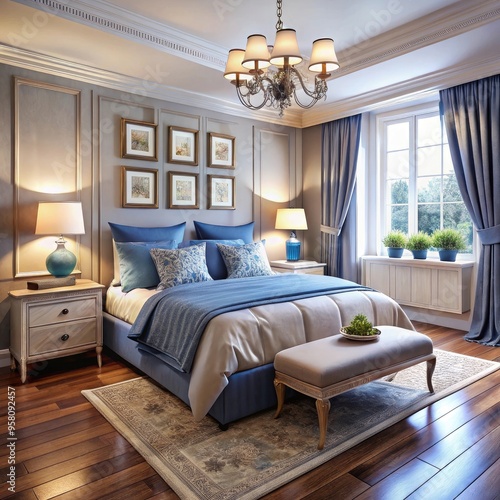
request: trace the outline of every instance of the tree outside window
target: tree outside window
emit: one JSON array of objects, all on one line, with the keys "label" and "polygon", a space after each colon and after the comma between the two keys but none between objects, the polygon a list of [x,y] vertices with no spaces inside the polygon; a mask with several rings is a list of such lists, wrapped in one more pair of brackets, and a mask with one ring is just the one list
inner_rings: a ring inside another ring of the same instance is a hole
[{"label": "tree outside window", "polygon": [[457,229],[463,233],[468,247],[465,253],[472,253],[473,235],[473,225],[462,199],[453,168],[446,135],[438,110],[431,112],[427,111],[389,117],[381,120],[381,150],[382,174],[385,184],[385,232],[395,229],[408,233],[415,233],[421,231],[431,234],[437,229],[446,228]]}]

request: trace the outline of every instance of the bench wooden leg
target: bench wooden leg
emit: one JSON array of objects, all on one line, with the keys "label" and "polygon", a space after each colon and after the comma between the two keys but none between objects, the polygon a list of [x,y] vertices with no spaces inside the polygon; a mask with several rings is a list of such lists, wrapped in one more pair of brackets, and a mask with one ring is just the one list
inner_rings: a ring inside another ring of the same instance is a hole
[{"label": "bench wooden leg", "polygon": [[434,391],[432,383],[432,377],[435,369],[436,363],[436,357],[434,357],[434,358],[427,361],[427,384],[430,392],[433,393]]},{"label": "bench wooden leg", "polygon": [[282,409],[284,404],[286,387],[284,384],[276,380],[274,380],[274,384],[276,392],[277,398],[277,408],[275,413],[274,418],[277,418],[281,412]]},{"label": "bench wooden leg", "polygon": [[321,450],[323,449],[325,442],[328,422],[328,418],[330,410],[330,399],[317,399],[316,403],[319,425],[320,436],[318,445],[318,449]]}]

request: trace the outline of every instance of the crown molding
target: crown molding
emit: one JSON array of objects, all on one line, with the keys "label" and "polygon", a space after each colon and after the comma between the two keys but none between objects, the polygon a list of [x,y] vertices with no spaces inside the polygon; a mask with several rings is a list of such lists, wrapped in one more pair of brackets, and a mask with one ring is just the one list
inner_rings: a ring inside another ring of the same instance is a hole
[{"label": "crown molding", "polygon": [[[308,110],[289,109],[281,119],[273,109],[264,109],[257,111],[251,111],[237,103],[229,102],[212,97],[162,85],[158,85],[151,89],[144,89],[144,95],[187,106],[192,106],[220,113],[297,128],[305,128],[362,112],[373,111],[380,107],[411,100],[445,88],[493,75],[499,73],[499,60],[493,57],[465,65],[456,66],[392,85],[333,103],[316,106]],[[130,89],[141,88],[142,79],[127,76],[107,71],[14,47],[0,44],[0,63],[27,69],[130,93]]]},{"label": "crown molding", "polygon": [[371,38],[361,41],[338,53],[338,57],[341,62],[341,67],[333,73],[331,80],[345,75],[380,63],[439,42],[446,40],[500,19],[500,6],[497,0],[487,0],[479,2],[470,2],[470,0],[462,0],[416,20]]},{"label": "crown molding", "polygon": [[[220,71],[224,71],[228,50],[207,41],[109,3],[104,0],[42,0],[12,0],[18,3],[42,10],[49,14],[56,15],[129,40],[147,45],[181,58],[189,60]],[[479,2],[463,0],[408,23],[376,36],[357,41],[349,47],[337,53],[342,67],[333,73],[332,79],[360,70],[429,45],[442,41],[494,21],[500,18],[500,6],[497,0],[483,0]]]},{"label": "crown molding", "polygon": [[227,57],[227,49],[182,31],[129,11],[117,5],[111,4],[103,0],[73,0],[69,2],[65,0],[12,0],[18,3],[41,10],[50,15],[58,16],[123,38],[134,42],[143,44],[184,59],[189,60],[220,71],[224,70]]},{"label": "crown molding", "polygon": [[327,104],[312,109],[302,115],[301,129],[363,112],[374,111],[379,108],[410,101],[436,93],[442,89],[451,87],[497,74],[500,70],[498,57],[491,57],[471,64],[469,63],[455,66],[416,78],[394,84],[331,104]]},{"label": "crown molding", "polygon": [[10,46],[0,43],[0,62],[9,65],[56,76],[116,90],[126,93],[131,93],[131,89],[141,89],[142,95],[187,106],[194,107],[246,118],[293,127],[300,128],[302,121],[302,110],[287,110],[287,115],[280,119],[275,110],[267,109],[252,111],[243,107],[238,103],[234,103],[215,98],[211,96],[192,92],[160,84],[150,88],[144,88],[142,79],[128,76],[100,69],[23,49]]}]

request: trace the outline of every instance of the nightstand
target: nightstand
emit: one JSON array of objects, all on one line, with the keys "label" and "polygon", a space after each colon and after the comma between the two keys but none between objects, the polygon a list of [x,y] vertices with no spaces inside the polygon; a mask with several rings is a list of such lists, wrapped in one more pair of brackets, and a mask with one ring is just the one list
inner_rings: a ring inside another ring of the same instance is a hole
[{"label": "nightstand", "polygon": [[315,261],[300,260],[296,261],[278,260],[269,262],[273,271],[281,273],[309,274],[324,275],[325,263],[319,263]]},{"label": "nightstand", "polygon": [[28,363],[66,356],[96,348],[98,366],[101,367],[102,337],[102,290],[104,286],[90,280],[78,279],[75,285],[41,290],[17,290],[9,292],[11,300],[11,327],[10,340],[11,368],[15,369],[17,359],[22,383],[26,381]]}]

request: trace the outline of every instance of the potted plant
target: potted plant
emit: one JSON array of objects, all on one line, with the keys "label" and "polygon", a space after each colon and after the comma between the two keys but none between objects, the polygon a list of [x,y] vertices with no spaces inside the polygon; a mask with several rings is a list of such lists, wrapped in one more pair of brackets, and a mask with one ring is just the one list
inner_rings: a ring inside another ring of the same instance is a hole
[{"label": "potted plant", "polygon": [[448,261],[455,262],[458,251],[462,250],[466,248],[464,236],[458,230],[452,229],[441,229],[434,232],[432,236],[432,246],[438,249],[439,255],[441,261]]},{"label": "potted plant", "polygon": [[343,335],[351,337],[372,337],[380,335],[380,330],[372,326],[373,325],[364,314],[356,314],[349,325],[340,328],[340,331]]},{"label": "potted plant", "polygon": [[387,249],[388,256],[394,258],[400,258],[402,255],[406,245],[407,239],[406,234],[399,230],[392,230],[383,238],[382,242]]},{"label": "potted plant", "polygon": [[414,259],[426,259],[428,250],[432,245],[432,240],[431,236],[424,232],[420,231],[418,233],[410,235],[408,239],[406,244],[406,248],[412,252]]}]

